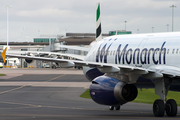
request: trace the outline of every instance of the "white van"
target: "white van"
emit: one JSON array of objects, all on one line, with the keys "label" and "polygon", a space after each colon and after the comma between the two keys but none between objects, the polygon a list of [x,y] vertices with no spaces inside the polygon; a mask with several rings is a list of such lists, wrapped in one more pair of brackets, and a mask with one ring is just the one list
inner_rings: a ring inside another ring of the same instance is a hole
[{"label": "white van", "polygon": [[0,68],[3,68],[4,64],[5,63],[0,62]]}]

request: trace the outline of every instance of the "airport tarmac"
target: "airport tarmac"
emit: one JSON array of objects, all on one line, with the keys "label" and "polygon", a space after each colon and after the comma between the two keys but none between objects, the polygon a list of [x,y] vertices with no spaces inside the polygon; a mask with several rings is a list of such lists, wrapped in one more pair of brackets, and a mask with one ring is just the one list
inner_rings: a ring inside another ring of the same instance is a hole
[{"label": "airport tarmac", "polygon": [[6,74],[6,76],[2,77],[0,75],[0,120],[53,120],[76,120],[76,119],[80,120],[89,119],[98,120],[127,119],[154,119],[152,120],[161,119],[180,119],[179,111],[177,117],[167,117],[166,115],[163,117],[154,117],[152,111],[152,105],[148,104],[134,103],[130,102],[122,106],[120,111],[109,111],[107,106],[97,104],[90,99],[86,99],[79,97],[88,87],[90,83],[83,74],[82,70],[66,69],[13,69],[0,69],[0,73]]}]

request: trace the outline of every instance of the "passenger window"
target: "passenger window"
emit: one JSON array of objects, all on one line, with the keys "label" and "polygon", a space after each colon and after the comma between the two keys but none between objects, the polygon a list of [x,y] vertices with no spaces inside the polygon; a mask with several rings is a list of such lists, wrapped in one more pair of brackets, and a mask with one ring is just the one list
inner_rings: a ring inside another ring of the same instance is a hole
[{"label": "passenger window", "polygon": [[104,51],[103,50],[102,55],[104,55]]},{"label": "passenger window", "polygon": [[127,51],[124,51],[124,54],[127,54]]},{"label": "passenger window", "polygon": [[174,54],[175,49],[173,49],[172,54]]},{"label": "passenger window", "polygon": [[164,54],[164,50],[162,50],[161,53]]},{"label": "passenger window", "polygon": [[105,50],[105,55],[107,55],[107,52]]},{"label": "passenger window", "polygon": [[149,51],[149,54],[151,54],[151,51]]},{"label": "passenger window", "polygon": [[167,51],[167,54],[169,54],[169,48]]},{"label": "passenger window", "polygon": [[157,55],[158,51],[158,49],[156,52]]},{"label": "passenger window", "polygon": [[122,50],[121,54],[125,54],[123,53],[126,51]]},{"label": "passenger window", "polygon": [[176,52],[177,55],[179,50],[179,49],[177,49]]}]

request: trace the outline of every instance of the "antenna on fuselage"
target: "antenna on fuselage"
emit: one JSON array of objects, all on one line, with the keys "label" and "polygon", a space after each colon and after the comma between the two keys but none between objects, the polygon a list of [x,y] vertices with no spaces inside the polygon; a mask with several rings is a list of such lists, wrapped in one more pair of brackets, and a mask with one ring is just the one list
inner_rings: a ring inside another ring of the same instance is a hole
[{"label": "antenna on fuselage", "polygon": [[101,26],[100,11],[100,3],[97,4],[96,17],[96,41],[98,41],[102,39],[102,35]]}]

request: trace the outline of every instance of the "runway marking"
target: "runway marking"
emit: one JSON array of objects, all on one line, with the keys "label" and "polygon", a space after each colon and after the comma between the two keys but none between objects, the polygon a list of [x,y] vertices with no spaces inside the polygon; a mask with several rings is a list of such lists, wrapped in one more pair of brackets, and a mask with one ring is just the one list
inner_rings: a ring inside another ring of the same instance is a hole
[{"label": "runway marking", "polygon": [[65,76],[67,74],[63,74],[59,76],[46,81],[43,81],[43,84],[45,82],[49,82],[58,78]]},{"label": "runway marking", "polygon": [[24,85],[20,87],[19,87],[9,90],[1,92],[0,93],[1,94],[7,93],[12,91],[17,90],[30,85],[29,83],[28,85]]},{"label": "runway marking", "polygon": [[19,87],[12,89],[1,92],[0,91],[0,95],[6,93],[20,89],[27,86],[30,86],[43,83],[48,82],[49,82],[56,79],[66,75],[67,74],[64,74],[57,77],[53,78],[52,79],[41,82],[38,82],[34,84],[27,84],[20,87]]},{"label": "runway marking", "polygon": [[[64,117],[69,118],[67,117],[74,118],[88,118],[86,117],[93,118],[129,118],[134,119],[139,118],[150,119],[148,118],[154,119],[152,118],[158,119],[155,117],[142,117],[140,116],[143,114],[147,113],[151,114],[151,112],[144,112],[130,111],[122,111],[124,110],[118,111],[110,111],[107,109],[91,109],[83,108],[69,107],[53,106],[37,105],[22,103],[6,102],[0,101],[0,103],[9,104],[24,105],[24,107],[22,106],[18,107],[4,108],[0,108],[1,109],[19,109],[38,108],[49,108],[60,109],[83,110],[88,110],[105,111],[109,111],[109,113],[116,112],[122,112],[122,114],[113,116],[114,115],[109,115],[104,114],[104,117],[102,114],[98,115],[67,115],[52,115],[44,114],[46,115],[41,114],[35,115],[37,114],[0,114],[0,116],[12,116],[19,117],[17,116],[31,117],[35,118],[36,117]],[[20,87],[15,88],[10,90],[5,90],[7,91],[0,92],[0,94],[2,94],[14,91],[22,88],[28,86],[42,83],[49,82],[56,79],[66,75],[67,74],[64,74],[57,77],[42,82],[38,82],[34,84],[29,84],[23,85]],[[137,115],[133,116],[127,116],[129,115],[125,113],[142,113],[140,114],[139,115],[140,117],[136,117]],[[157,118],[160,119],[172,119],[171,117],[163,117],[161,118]],[[173,119],[179,119],[179,118],[174,118],[173,116]],[[16,91],[19,92],[21,91]],[[179,117],[179,113],[178,116]],[[127,115],[124,115],[125,114]]]}]

